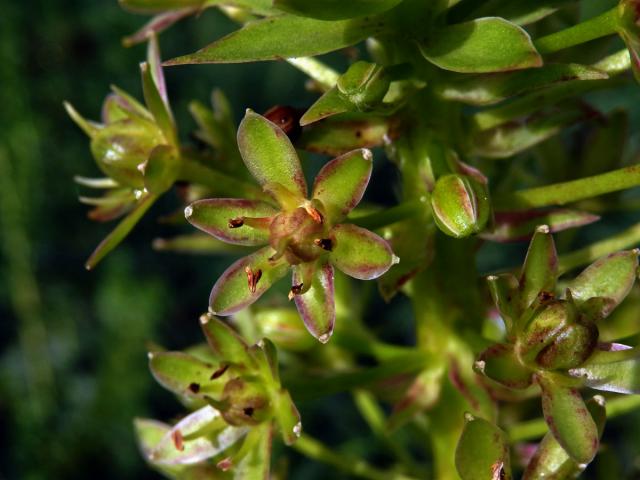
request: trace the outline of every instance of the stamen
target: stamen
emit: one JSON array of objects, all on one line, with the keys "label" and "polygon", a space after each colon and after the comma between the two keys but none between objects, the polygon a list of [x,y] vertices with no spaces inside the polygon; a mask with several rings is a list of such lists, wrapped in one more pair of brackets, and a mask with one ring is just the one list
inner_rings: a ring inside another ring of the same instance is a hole
[{"label": "stamen", "polygon": [[288,295],[289,300],[292,300],[296,295],[300,295],[302,292],[304,284],[300,282],[300,284],[292,286],[290,291]]},{"label": "stamen", "polygon": [[174,447],[179,451],[183,451],[184,449],[183,437],[181,432],[180,430],[176,430],[172,433],[171,437],[174,444]]},{"label": "stamen", "polygon": [[262,270],[259,269],[253,272],[250,267],[246,265],[245,272],[247,276],[248,286],[249,289],[252,294],[256,292],[257,285],[262,275]]},{"label": "stamen", "polygon": [[244,224],[244,220],[242,217],[239,217],[235,218],[229,219],[228,223],[228,227],[232,229],[238,228],[243,226]]},{"label": "stamen", "polygon": [[326,238],[322,239],[315,239],[314,242],[315,245],[327,251],[332,251],[333,247],[333,243],[331,239],[329,238]]},{"label": "stamen", "polygon": [[306,211],[312,218],[316,223],[323,223],[323,218],[321,213],[314,207],[310,204],[306,204],[305,203],[304,208]]}]

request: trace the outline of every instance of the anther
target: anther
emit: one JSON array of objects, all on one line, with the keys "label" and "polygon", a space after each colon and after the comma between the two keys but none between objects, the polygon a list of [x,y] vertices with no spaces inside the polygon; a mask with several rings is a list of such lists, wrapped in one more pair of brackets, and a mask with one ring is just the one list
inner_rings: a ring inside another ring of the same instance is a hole
[{"label": "anther", "polygon": [[315,208],[311,205],[308,204],[303,207],[306,211],[312,218],[316,223],[323,223],[323,218],[321,213]]},{"label": "anther", "polygon": [[297,295],[301,295],[304,284],[300,282],[300,284],[292,286],[288,295],[289,300],[291,300]]},{"label": "anther", "polygon": [[250,267],[246,265],[245,272],[247,276],[248,285],[249,289],[252,294],[256,292],[256,288],[259,281],[262,275],[262,270],[259,269],[253,272]]},{"label": "anther", "polygon": [[244,221],[242,217],[239,217],[235,218],[229,219],[228,223],[228,227],[232,229],[238,228],[243,226],[244,225]]}]

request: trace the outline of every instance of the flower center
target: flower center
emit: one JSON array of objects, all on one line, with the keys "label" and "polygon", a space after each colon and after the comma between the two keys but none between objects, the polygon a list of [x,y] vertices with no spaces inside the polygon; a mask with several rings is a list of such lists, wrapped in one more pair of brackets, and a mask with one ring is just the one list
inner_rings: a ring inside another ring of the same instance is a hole
[{"label": "flower center", "polygon": [[276,257],[284,256],[290,264],[294,265],[315,260],[327,250],[319,244],[318,240],[326,238],[327,226],[319,212],[312,207],[308,209],[300,207],[292,211],[279,213],[273,220],[270,226],[270,244],[276,251]]}]

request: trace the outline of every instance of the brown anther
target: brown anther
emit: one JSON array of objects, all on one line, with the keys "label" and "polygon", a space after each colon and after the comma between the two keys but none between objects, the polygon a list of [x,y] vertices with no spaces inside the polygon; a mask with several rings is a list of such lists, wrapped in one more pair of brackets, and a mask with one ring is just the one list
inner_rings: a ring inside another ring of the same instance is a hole
[{"label": "brown anther", "polygon": [[174,430],[171,436],[173,442],[175,447],[178,451],[182,451],[184,450],[184,446],[182,433],[178,430]]},{"label": "brown anther", "polygon": [[252,294],[256,292],[257,285],[262,275],[262,270],[259,269],[253,272],[250,267],[246,265],[245,272],[247,276],[248,285],[249,289]]},{"label": "brown anther", "polygon": [[242,217],[239,217],[235,218],[229,219],[228,223],[228,227],[233,229],[241,227],[244,225],[244,221]]},{"label": "brown anther", "polygon": [[189,385],[188,388],[192,393],[197,394],[200,390],[200,386],[199,384],[194,382]]},{"label": "brown anther", "polygon": [[220,366],[217,370],[213,372],[210,378],[212,380],[214,380],[220,377],[226,372],[229,367],[228,363]]},{"label": "brown anther", "polygon": [[300,284],[292,286],[288,295],[289,300],[291,300],[297,295],[301,295],[304,284],[300,282]]},{"label": "brown anther", "polygon": [[316,223],[323,223],[323,217],[322,215],[317,209],[310,205],[305,205],[304,208],[306,211],[312,218]]},{"label": "brown anther", "polygon": [[329,238],[325,238],[323,239],[316,239],[314,240],[314,244],[323,249],[327,251],[332,251],[333,247],[333,243],[331,239]]}]

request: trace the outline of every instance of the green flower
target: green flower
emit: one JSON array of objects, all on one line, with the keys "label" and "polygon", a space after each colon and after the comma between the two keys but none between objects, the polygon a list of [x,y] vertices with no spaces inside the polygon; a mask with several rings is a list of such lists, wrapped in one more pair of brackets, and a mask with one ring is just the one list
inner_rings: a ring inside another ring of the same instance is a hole
[{"label": "green flower", "polygon": [[321,342],[326,343],[332,334],[335,320],[334,289],[334,267],[355,278],[372,279],[384,274],[397,260],[387,242],[372,232],[348,223],[340,223],[360,201],[370,178],[372,167],[371,151],[363,149],[352,151],[330,161],[320,171],[314,183],[312,195],[308,198],[307,186],[298,156],[288,137],[278,126],[249,109],[239,128],[238,135],[239,148],[247,168],[271,198],[271,202],[240,199],[207,199],[195,202],[185,209],[185,216],[191,224],[221,240],[233,244],[264,247],[231,265],[214,285],[210,298],[210,311],[217,315],[230,315],[253,303],[275,282],[292,269],[293,275],[290,297],[294,300],[309,332]]}]

